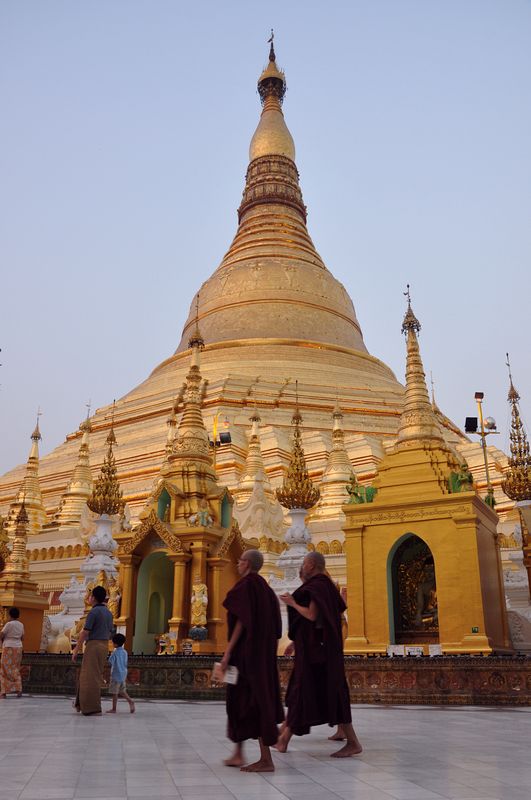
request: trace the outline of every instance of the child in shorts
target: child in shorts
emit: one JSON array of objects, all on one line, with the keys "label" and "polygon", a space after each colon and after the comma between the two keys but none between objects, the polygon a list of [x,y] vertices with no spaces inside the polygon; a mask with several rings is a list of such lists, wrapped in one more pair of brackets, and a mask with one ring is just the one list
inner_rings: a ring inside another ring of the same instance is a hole
[{"label": "child in shorts", "polygon": [[117,708],[118,696],[124,697],[129,704],[130,712],[134,714],[135,708],[135,704],[126,691],[126,682],[128,667],[128,652],[124,649],[125,637],[123,634],[117,633],[111,638],[115,648],[108,659],[111,666],[111,671],[109,691],[112,695],[112,708],[105,713],[116,713]]}]

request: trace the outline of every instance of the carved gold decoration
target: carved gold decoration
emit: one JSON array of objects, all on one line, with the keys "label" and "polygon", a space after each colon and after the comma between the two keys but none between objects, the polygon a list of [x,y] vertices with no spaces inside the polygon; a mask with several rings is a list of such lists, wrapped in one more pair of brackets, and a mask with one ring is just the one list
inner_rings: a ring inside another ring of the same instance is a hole
[{"label": "carved gold decoration", "polygon": [[24,502],[23,502],[19,510],[16,520],[15,532],[11,551],[6,560],[3,573],[3,577],[17,580],[26,581],[29,579],[29,570],[27,554],[27,544],[29,524],[29,519]]},{"label": "carved gold decoration", "polygon": [[113,451],[113,447],[116,443],[113,424],[111,428],[106,441],[108,448],[100,474],[93,489],[92,495],[87,502],[87,506],[95,513],[101,515],[106,514],[110,516],[121,512],[123,508],[124,503],[117,477],[116,465]]},{"label": "carved gold decoration", "polygon": [[176,535],[172,533],[168,525],[162,522],[157,516],[154,510],[151,510],[149,514],[133,532],[133,536],[120,544],[118,550],[118,556],[131,554],[146,537],[153,531],[167,544],[169,549],[175,553],[181,553],[185,551],[180,540]]},{"label": "carved gold decoration", "polygon": [[[398,596],[398,629],[396,633],[400,638],[400,634],[413,638],[411,632],[438,632],[437,597],[433,559],[428,548],[420,540],[416,548],[421,547],[421,552],[417,553],[411,558],[407,558],[407,552],[413,545],[411,541],[405,542],[395,556],[399,561],[397,566]],[[400,551],[404,557],[400,560]]]},{"label": "carved gold decoration", "polygon": [[293,428],[293,441],[291,458],[287,473],[284,479],[281,489],[277,489],[276,496],[281,505],[289,509],[309,509],[316,504],[320,496],[319,490],[314,486],[309,477],[305,462],[304,453],[302,446],[300,425],[303,420],[297,404],[292,420]]},{"label": "carved gold decoration", "polygon": [[113,578],[109,583],[108,590],[108,607],[112,614],[114,619],[117,619],[120,615],[121,591],[121,587],[117,579]]},{"label": "carved gold decoration", "polygon": [[508,400],[511,406],[511,420],[510,443],[511,455],[509,459],[509,466],[502,484],[502,488],[506,495],[516,501],[531,500],[531,457],[528,439],[520,417],[519,404],[520,397],[514,386],[509,366],[510,387],[508,395]]},{"label": "carved gold decoration", "polygon": [[208,625],[207,624],[208,590],[206,584],[196,579],[192,586],[191,607],[191,625],[201,627]]},{"label": "carved gold decoration", "polygon": [[[243,553],[247,549],[247,545],[242,536],[238,523],[234,519],[230,529],[221,541],[218,547],[216,554],[219,557],[225,557],[227,554],[233,542],[238,542]],[[258,547],[258,541],[256,541],[255,547]]]}]

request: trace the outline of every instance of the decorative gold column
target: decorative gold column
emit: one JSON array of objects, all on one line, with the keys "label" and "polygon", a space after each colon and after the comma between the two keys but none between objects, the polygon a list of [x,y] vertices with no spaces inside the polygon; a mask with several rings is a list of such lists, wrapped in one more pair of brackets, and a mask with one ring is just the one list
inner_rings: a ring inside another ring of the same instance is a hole
[{"label": "decorative gold column", "polygon": [[349,516],[344,528],[345,536],[345,546],[347,569],[347,610],[348,634],[344,644],[344,653],[367,652],[368,641],[366,637],[365,622],[363,560],[363,526],[351,525]]},{"label": "decorative gold column", "polygon": [[200,578],[200,582],[206,583],[207,574],[208,542],[204,541],[195,542],[191,544],[190,549],[192,556],[192,560],[190,574],[192,583],[196,582],[196,578]]},{"label": "decorative gold column", "polygon": [[185,615],[186,566],[191,557],[188,553],[178,553],[176,554],[169,554],[168,558],[173,562],[174,568],[172,616],[168,621],[169,630],[176,633],[178,640],[182,638],[182,628],[189,623]]},{"label": "decorative gold column", "polygon": [[229,561],[227,558],[216,557],[207,559],[207,563],[209,568],[209,609],[208,622],[210,638],[214,644],[216,652],[223,652],[225,644],[221,631],[224,621],[221,592],[221,583],[222,573]]},{"label": "decorative gold column", "polygon": [[120,616],[116,621],[117,627],[125,627],[126,647],[131,648],[132,644],[134,615],[133,602],[135,591],[135,575],[136,569],[141,560],[140,556],[130,554],[120,555],[119,579],[122,589]]}]

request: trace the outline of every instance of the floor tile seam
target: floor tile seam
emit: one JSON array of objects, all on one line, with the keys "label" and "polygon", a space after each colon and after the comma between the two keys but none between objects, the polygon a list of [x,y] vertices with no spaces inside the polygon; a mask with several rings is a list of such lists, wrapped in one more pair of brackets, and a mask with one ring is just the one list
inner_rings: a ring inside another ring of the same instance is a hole
[{"label": "floor tile seam", "polygon": [[44,753],[41,758],[38,765],[34,768],[29,779],[26,781],[25,785],[26,785],[31,781],[35,774],[38,768],[43,762],[46,758],[49,753]]},{"label": "floor tile seam", "polygon": [[[418,787],[421,790],[435,794],[436,794],[443,800],[449,800],[445,795],[441,795],[437,792],[419,784],[413,780],[406,780],[407,783],[411,783]],[[359,780],[374,789],[381,791],[386,791],[379,786],[375,784],[369,784],[360,776]],[[389,776],[396,784],[398,781],[397,776]],[[464,788],[475,788],[473,787],[468,787],[464,785]],[[393,795],[390,796],[394,797]]]}]

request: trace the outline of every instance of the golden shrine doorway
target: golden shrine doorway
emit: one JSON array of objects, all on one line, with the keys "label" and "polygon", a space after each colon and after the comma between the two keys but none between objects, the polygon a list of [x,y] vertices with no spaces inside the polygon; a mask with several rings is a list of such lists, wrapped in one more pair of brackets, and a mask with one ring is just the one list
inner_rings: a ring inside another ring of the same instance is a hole
[{"label": "golden shrine doorway", "polygon": [[172,616],[174,573],[174,565],[165,552],[161,551],[155,551],[144,557],[138,568],[134,630],[132,649],[135,654],[152,654],[156,652],[160,635],[169,632],[169,620]]},{"label": "golden shrine doorway", "polygon": [[419,537],[411,533],[402,538],[390,555],[390,588],[389,597],[391,602],[390,617],[391,641],[395,644],[404,644],[439,643],[439,625],[435,565],[433,555],[427,544]]}]

